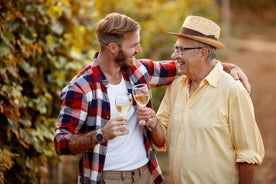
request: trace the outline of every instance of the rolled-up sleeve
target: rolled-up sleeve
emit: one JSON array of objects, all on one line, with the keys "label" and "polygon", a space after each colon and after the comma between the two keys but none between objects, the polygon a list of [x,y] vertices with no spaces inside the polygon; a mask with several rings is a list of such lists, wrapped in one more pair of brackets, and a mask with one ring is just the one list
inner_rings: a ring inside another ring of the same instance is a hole
[{"label": "rolled-up sleeve", "polygon": [[248,93],[244,90],[237,93],[234,98],[230,99],[230,108],[231,110],[229,118],[230,125],[230,129],[234,145],[236,152],[236,162],[245,162],[251,164],[256,164],[260,165],[262,163],[264,156],[264,147],[262,138],[259,129],[255,120],[254,109],[251,99]]},{"label": "rolled-up sleeve", "polygon": [[85,121],[87,117],[88,104],[86,98],[85,100],[85,96],[81,90],[75,86],[71,85],[65,87],[61,93],[61,99],[60,104],[61,102],[61,108],[60,113],[58,117],[58,121],[55,128],[54,143],[56,152],[60,155],[64,155],[71,154],[71,153],[68,147],[68,144],[71,138],[74,133],[79,133],[79,131]]}]

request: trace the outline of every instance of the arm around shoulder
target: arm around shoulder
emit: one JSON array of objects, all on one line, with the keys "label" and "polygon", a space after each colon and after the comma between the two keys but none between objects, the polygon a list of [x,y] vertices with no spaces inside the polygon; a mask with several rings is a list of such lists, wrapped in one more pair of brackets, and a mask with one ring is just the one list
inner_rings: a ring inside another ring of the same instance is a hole
[{"label": "arm around shoulder", "polygon": [[243,84],[246,89],[250,94],[251,91],[251,84],[250,84],[247,76],[241,68],[236,65],[232,63],[222,62],[223,67],[224,71],[228,73],[236,80],[240,80]]}]

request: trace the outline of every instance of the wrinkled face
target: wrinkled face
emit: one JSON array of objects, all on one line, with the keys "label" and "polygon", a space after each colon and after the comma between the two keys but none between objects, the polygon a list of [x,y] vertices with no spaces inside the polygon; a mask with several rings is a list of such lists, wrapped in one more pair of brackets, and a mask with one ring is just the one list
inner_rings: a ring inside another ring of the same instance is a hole
[{"label": "wrinkled face", "polygon": [[122,45],[120,49],[116,58],[115,57],[115,62],[120,66],[125,66],[129,67],[132,66],[135,58],[135,55],[141,52],[142,50],[140,43],[140,32],[139,30],[133,33],[130,33],[125,36],[123,40]]},{"label": "wrinkled face", "polygon": [[185,38],[181,38],[179,37],[176,42],[175,45],[175,50],[171,56],[171,58],[177,62],[177,65],[179,73],[184,74],[188,76],[192,74],[199,66],[200,62],[200,50],[204,47],[199,47],[197,43],[197,42],[194,41],[190,39]]}]

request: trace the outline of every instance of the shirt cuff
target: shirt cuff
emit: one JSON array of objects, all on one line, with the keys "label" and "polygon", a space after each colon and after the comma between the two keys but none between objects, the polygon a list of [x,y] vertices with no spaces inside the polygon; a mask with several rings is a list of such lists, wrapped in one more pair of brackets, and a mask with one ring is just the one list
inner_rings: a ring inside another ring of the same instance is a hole
[{"label": "shirt cuff", "polygon": [[256,164],[260,165],[261,164],[263,160],[264,154],[262,155],[258,153],[257,153],[254,151],[248,150],[244,150],[246,151],[241,151],[237,153],[236,162],[245,162],[249,164]]}]

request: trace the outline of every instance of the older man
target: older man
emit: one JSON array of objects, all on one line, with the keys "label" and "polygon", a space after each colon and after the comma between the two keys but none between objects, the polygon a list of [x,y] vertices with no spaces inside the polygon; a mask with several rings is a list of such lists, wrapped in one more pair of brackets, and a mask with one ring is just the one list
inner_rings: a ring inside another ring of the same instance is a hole
[{"label": "older man", "polygon": [[231,76],[223,71],[222,64],[216,58],[216,49],[221,49],[225,46],[219,41],[220,27],[212,21],[202,17],[194,16],[188,16],[185,21],[181,29],[180,33],[168,33],[177,36],[175,48],[172,58],[177,61],[184,74],[173,81],[173,82],[167,89],[156,118],[153,110],[149,109],[140,109],[137,113],[138,120],[144,120],[151,119],[145,124],[153,127],[151,132],[153,141],[157,150],[166,150],[168,146],[169,161],[170,181],[175,184],[180,183],[187,183],[208,184],[221,183],[225,184],[246,183],[248,184],[253,182],[255,168],[262,163],[264,155],[264,148],[261,136],[255,120],[253,105],[249,94],[239,81],[235,81]]}]

